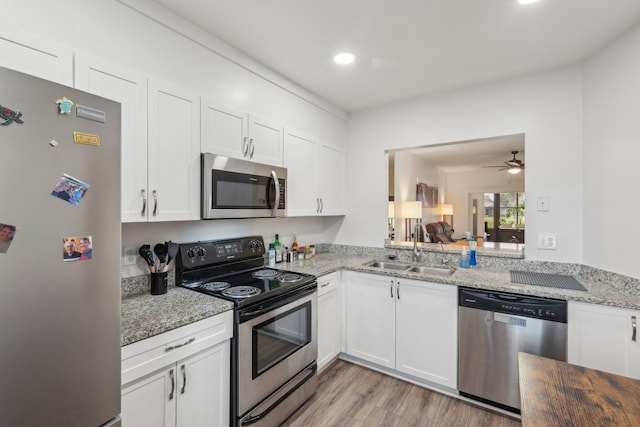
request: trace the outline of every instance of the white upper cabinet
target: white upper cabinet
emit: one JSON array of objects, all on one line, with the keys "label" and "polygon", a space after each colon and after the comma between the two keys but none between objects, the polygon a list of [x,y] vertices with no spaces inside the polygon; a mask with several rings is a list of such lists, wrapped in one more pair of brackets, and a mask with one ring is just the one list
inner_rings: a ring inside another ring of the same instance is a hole
[{"label": "white upper cabinet", "polygon": [[285,134],[284,157],[284,165],[287,169],[288,182],[287,187],[287,216],[339,215],[344,215],[344,183],[345,169],[344,152],[336,147],[319,141],[314,138],[296,130],[286,129]]},{"label": "white upper cabinet", "polygon": [[263,118],[226,107],[220,106],[210,100],[202,98],[202,142],[201,146],[202,152],[206,152],[278,166],[283,166],[283,129],[282,125]]},{"label": "white upper cabinet", "polygon": [[147,222],[147,181],[148,177],[147,138],[147,81],[146,77],[134,71],[82,54],[75,54],[75,87],[80,89],[121,103],[122,126],[121,163],[121,205],[123,222]]},{"label": "white upper cabinet", "polygon": [[200,99],[198,95],[187,90],[168,84],[149,80],[149,116],[148,127],[149,131],[148,158],[148,204],[147,208],[149,221],[165,221],[196,220],[200,218]]},{"label": "white upper cabinet", "polygon": [[73,86],[73,54],[72,50],[45,39],[40,38],[16,29],[0,26],[0,66],[69,86]]}]

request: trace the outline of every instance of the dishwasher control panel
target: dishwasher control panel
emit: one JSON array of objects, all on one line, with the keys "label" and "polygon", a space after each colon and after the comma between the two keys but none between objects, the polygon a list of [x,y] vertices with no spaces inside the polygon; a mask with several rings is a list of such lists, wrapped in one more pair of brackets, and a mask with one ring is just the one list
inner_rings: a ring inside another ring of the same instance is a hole
[{"label": "dishwasher control panel", "polygon": [[459,306],[522,316],[564,323],[567,323],[567,303],[563,300],[545,298],[485,290],[459,287]]}]

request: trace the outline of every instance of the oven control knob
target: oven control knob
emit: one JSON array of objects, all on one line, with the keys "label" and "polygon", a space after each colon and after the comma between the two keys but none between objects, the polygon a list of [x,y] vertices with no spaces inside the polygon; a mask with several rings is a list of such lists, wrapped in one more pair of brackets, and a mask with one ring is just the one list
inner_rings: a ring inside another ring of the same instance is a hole
[{"label": "oven control knob", "polygon": [[194,258],[195,256],[195,252],[193,248],[189,249],[188,249],[187,253],[187,257],[190,258]]},{"label": "oven control knob", "polygon": [[198,248],[197,252],[198,256],[203,257],[205,256],[207,252],[206,253],[206,249],[202,248]]}]

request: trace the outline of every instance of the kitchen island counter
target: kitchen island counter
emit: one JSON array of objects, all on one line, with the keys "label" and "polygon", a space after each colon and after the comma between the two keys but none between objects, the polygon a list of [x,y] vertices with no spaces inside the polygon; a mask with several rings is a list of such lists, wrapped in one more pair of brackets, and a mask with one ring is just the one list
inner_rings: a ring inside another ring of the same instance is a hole
[{"label": "kitchen island counter", "polygon": [[640,381],[626,377],[612,374],[567,363],[520,352],[518,355],[522,427],[584,426],[637,426],[640,422]]}]

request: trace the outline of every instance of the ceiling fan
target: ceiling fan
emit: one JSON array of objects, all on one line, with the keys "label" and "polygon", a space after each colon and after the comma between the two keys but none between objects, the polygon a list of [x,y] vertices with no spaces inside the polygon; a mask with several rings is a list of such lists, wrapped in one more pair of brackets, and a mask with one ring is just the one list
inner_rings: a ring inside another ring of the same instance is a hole
[{"label": "ceiling fan", "polygon": [[506,166],[483,166],[486,168],[497,167],[502,169],[497,170],[499,171],[507,170],[510,174],[517,174],[525,168],[525,164],[520,160],[516,158],[518,151],[511,151],[514,158],[504,162]]}]

